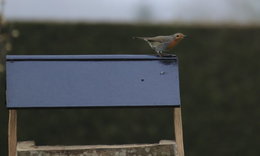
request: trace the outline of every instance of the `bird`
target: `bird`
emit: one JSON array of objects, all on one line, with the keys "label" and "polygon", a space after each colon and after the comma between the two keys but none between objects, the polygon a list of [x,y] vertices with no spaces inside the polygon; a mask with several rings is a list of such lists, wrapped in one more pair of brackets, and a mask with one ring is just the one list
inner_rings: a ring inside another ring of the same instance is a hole
[{"label": "bird", "polygon": [[133,39],[140,39],[146,41],[150,46],[160,57],[167,56],[173,56],[173,55],[165,53],[164,52],[164,51],[168,51],[176,46],[180,41],[186,37],[187,36],[182,33],[174,33],[176,34],[166,36],[162,36],[148,37],[133,37]]}]

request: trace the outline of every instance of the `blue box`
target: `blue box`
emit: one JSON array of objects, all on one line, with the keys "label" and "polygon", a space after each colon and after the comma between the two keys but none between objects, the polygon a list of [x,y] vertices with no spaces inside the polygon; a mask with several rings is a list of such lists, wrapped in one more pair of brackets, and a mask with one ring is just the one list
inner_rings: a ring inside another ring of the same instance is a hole
[{"label": "blue box", "polygon": [[45,107],[49,108],[56,107],[88,107],[143,106],[180,106],[178,63],[176,57],[159,57],[147,55],[8,55],[6,65],[6,82],[7,108],[38,108]]}]

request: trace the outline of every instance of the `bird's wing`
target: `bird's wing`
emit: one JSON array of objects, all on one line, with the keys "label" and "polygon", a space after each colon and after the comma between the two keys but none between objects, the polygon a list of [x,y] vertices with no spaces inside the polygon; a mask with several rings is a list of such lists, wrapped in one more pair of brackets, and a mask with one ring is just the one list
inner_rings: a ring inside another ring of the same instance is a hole
[{"label": "bird's wing", "polygon": [[143,38],[146,40],[150,42],[157,42],[161,43],[168,42],[172,40],[172,37],[168,36],[155,36],[157,37],[153,37]]},{"label": "bird's wing", "polygon": [[159,43],[158,45],[158,42],[151,42],[153,43],[157,43],[155,47],[154,45],[154,50],[156,51],[160,51],[161,52],[166,51],[168,43],[167,45],[167,42]]},{"label": "bird's wing", "polygon": [[135,38],[144,40],[150,42],[156,42],[161,43],[168,42],[172,40],[172,37],[168,36],[157,36],[153,37],[134,37],[135,40]]}]

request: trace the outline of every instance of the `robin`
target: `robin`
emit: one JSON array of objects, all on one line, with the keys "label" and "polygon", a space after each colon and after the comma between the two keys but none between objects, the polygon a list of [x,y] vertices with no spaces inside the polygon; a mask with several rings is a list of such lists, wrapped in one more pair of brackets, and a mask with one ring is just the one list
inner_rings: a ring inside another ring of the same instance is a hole
[{"label": "robin", "polygon": [[167,36],[163,36],[147,37],[132,37],[135,39],[141,39],[147,42],[153,50],[155,50],[160,57],[167,56],[173,56],[162,52],[167,51],[168,51],[177,45],[182,39],[186,37],[187,36],[181,33],[175,33],[175,34]]}]

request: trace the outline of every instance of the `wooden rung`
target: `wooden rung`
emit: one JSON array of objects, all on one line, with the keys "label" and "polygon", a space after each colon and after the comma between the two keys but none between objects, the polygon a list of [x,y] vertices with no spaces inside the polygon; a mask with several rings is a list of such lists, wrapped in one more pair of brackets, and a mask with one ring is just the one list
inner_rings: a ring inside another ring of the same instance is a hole
[{"label": "wooden rung", "polygon": [[160,141],[160,143],[152,144],[137,144],[115,145],[93,145],[85,146],[87,145],[74,146],[76,145],[70,146],[36,146],[33,141],[29,141],[25,142],[19,142],[17,146],[17,151],[18,155],[25,156],[39,155],[42,156],[65,156],[63,155],[76,156],[83,155],[88,156],[86,155],[93,156],[118,156],[126,156],[133,155],[140,156],[138,155],[147,156],[158,155],[156,156],[162,155],[177,156],[176,153],[176,145],[174,141]]},{"label": "wooden rung", "polygon": [[177,148],[178,156],[184,156],[184,151],[183,136],[182,124],[181,109],[180,107],[175,107],[173,113],[174,111],[174,128],[175,132],[174,132]]},{"label": "wooden rung", "polygon": [[17,114],[16,110],[12,109],[9,110],[9,114],[8,131],[8,155],[11,156],[16,156],[17,151],[16,146],[17,148]]}]

